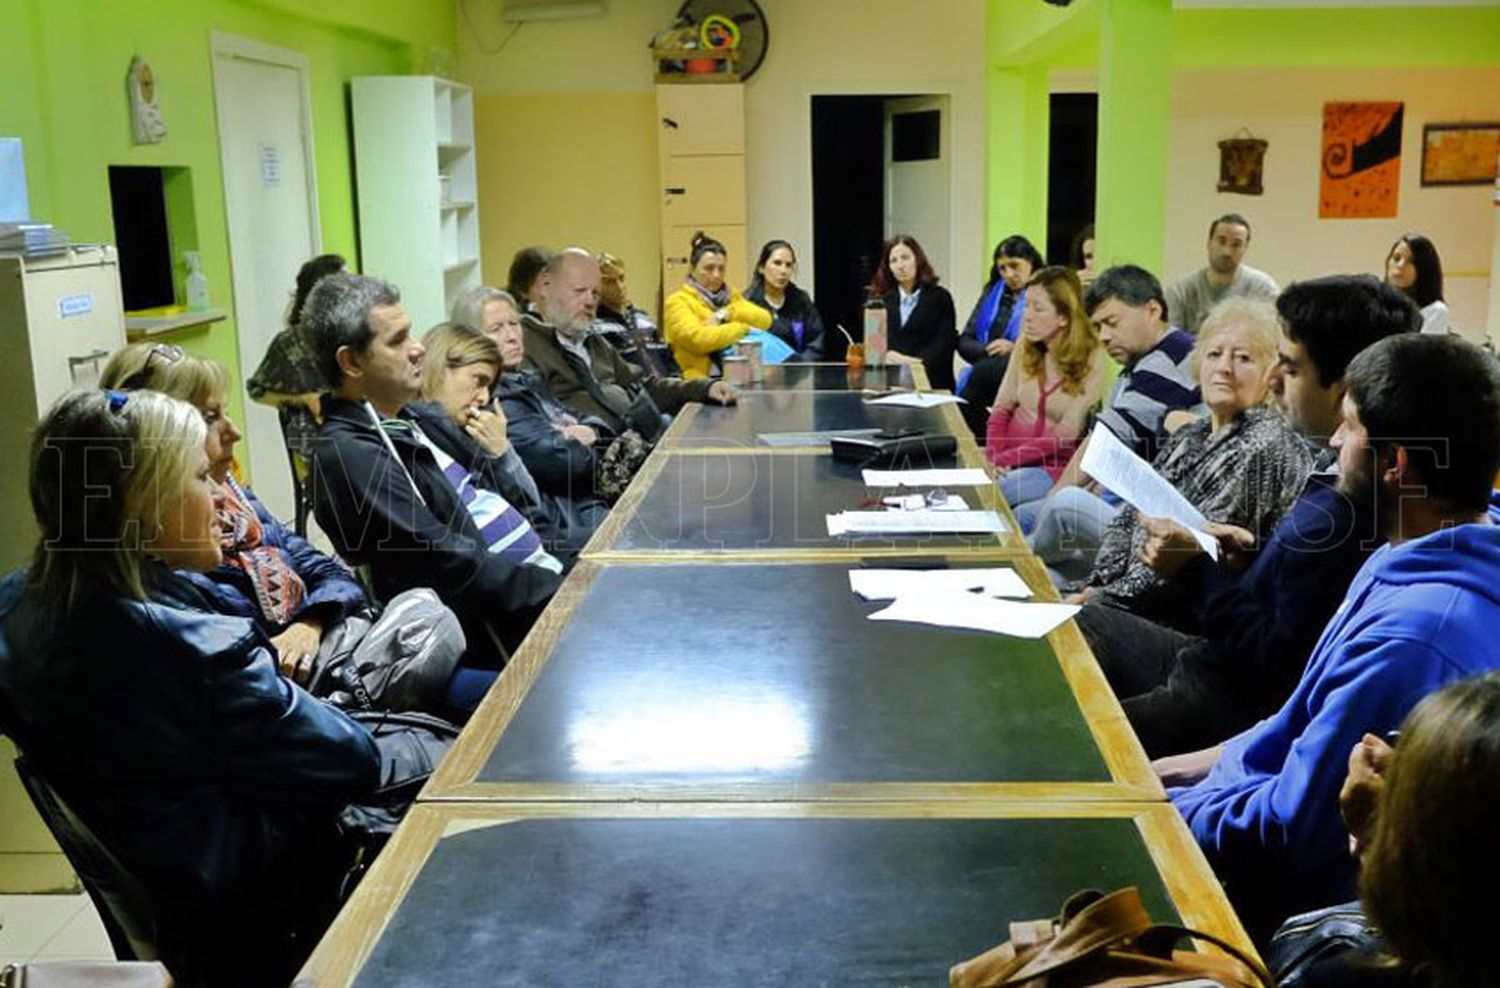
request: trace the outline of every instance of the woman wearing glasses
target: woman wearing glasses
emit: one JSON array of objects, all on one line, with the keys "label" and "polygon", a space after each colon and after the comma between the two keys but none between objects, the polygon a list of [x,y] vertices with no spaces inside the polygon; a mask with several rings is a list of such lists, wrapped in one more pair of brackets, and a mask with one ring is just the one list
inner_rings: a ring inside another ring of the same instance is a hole
[{"label": "woman wearing glasses", "polygon": [[277,674],[275,647],[253,621],[207,612],[195,587],[178,572],[208,573],[222,562],[203,415],[191,405],[156,393],[79,392],[63,396],[39,423],[30,452],[30,492],[41,535],[30,568],[0,583],[0,717],[36,775],[46,780],[143,888],[161,957],[181,984],[286,984],[337,906],[339,881],[349,862],[337,843],[335,821],[344,804],[370,796],[380,780],[380,756],[366,729]]},{"label": "woman wearing glasses", "polygon": [[[219,364],[187,353],[172,344],[138,344],[123,348],[105,365],[101,385],[123,391],[148,388],[189,403],[199,411],[204,422],[222,563],[207,570],[185,575],[205,595],[207,606],[219,612],[250,618],[268,636],[283,674],[323,696],[360,689],[351,682],[314,676],[327,666],[348,665],[367,673],[374,658],[368,651],[387,639],[386,627],[370,607],[362,586],[342,563],[325,554],[277,520],[251,491],[233,479],[234,446],[243,435],[224,407],[227,376]],[[404,652],[400,668],[368,676],[363,684],[375,705],[389,709],[430,709],[454,715],[474,706],[444,695],[465,643],[455,617],[427,590],[395,597],[388,607],[406,626],[423,630],[405,641],[423,643],[420,651]]]}]

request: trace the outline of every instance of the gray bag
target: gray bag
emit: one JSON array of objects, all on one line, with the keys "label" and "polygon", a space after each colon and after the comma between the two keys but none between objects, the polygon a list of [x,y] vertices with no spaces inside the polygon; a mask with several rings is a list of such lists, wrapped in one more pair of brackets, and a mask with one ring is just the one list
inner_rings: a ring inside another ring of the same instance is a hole
[{"label": "gray bag", "polygon": [[439,709],[448,682],[466,647],[466,638],[455,614],[428,588],[414,588],[392,598],[377,616],[373,611],[356,612],[325,632],[307,689],[313,694],[344,708],[395,711]]}]

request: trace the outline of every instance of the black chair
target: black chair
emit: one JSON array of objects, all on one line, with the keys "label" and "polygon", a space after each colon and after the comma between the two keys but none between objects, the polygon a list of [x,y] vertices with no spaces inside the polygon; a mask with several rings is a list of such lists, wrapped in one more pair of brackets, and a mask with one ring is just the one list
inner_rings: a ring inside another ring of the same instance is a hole
[{"label": "black chair", "polygon": [[294,532],[303,538],[307,538],[307,523],[312,507],[312,469],[310,449],[310,439],[316,432],[316,421],[311,422],[311,434],[309,428],[310,413],[300,406],[282,405],[277,411],[285,448],[288,454],[294,497]]},{"label": "black chair", "polygon": [[145,890],[67,803],[57,789],[40,774],[23,753],[14,763],[20,779],[37,810],[76,872],[97,910],[118,960],[159,960],[157,927]]}]

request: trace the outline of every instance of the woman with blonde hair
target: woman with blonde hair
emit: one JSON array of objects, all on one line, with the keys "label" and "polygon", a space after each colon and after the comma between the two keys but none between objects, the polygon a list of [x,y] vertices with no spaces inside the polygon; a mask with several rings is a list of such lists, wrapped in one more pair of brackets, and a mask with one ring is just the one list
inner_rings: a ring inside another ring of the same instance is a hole
[{"label": "woman with blonde hair", "polygon": [[[1179,428],[1165,443],[1154,460],[1155,469],[1210,521],[1237,526],[1264,540],[1291,502],[1299,496],[1313,466],[1309,447],[1268,403],[1270,374],[1277,361],[1280,326],[1274,305],[1267,300],[1233,296],[1216,305],[1202,323],[1192,357],[1192,367],[1210,415]],[[1090,578],[1068,587],[1072,603],[1095,599],[1189,631],[1183,624],[1193,611],[1184,605],[1176,588],[1162,580],[1139,556],[1148,535],[1136,511],[1127,506],[1108,524]]]},{"label": "woman with blonde hair", "polygon": [[[234,477],[234,447],[243,435],[224,407],[227,375],[219,363],[187,353],[173,344],[136,343],[115,352],[102,373],[101,386],[122,391],[148,390],[162,393],[195,406],[203,419],[221,561],[216,567],[184,574],[216,612],[250,619],[270,639],[282,674],[320,695],[350,704],[358,694],[378,708],[463,712],[464,704],[451,704],[444,691],[466,645],[454,615],[428,591],[400,595],[387,602],[388,617],[378,614],[350,570],[280,522],[252,492]],[[406,638],[420,647],[392,649],[377,656],[392,620],[424,631]],[[363,678],[358,684],[345,676],[345,670]]]},{"label": "woman with blonde hair", "polygon": [[772,324],[771,313],[744,298],[728,285],[725,274],[728,253],[723,244],[700,231],[692,239],[689,276],[685,284],[666,298],[664,306],[665,337],[686,380],[709,377],[713,357],[722,350],[738,342],[755,330],[768,330]]},{"label": "woman with blonde hair", "polygon": [[180,985],[287,984],[337,908],[339,883],[350,862],[337,837],[336,821],[344,804],[370,797],[381,780],[378,749],[365,728],[276,673],[276,647],[253,621],[212,612],[184,572],[202,574],[222,565],[203,415],[187,403],[154,392],[76,391],[61,397],[38,424],[30,451],[30,495],[40,535],[29,571],[10,575],[0,588],[0,721],[24,754],[32,772],[49,783],[141,887],[154,948]]},{"label": "woman with blonde hair", "polygon": [[1018,345],[1019,359],[1010,358],[988,421],[985,444],[986,455],[1001,477],[1000,488],[1013,510],[1046,497],[1077,448],[1091,411],[1100,403],[1105,387],[1105,363],[1098,334],[1085,314],[1077,275],[1065,268],[1052,265],[1033,274],[1024,289],[1025,306]]},{"label": "woman with blonde hair", "polygon": [[[424,337],[422,402],[408,407],[422,420],[433,422],[435,428],[423,430],[459,463],[475,460],[475,449],[464,449],[454,430],[460,428],[478,449],[480,468],[500,472],[526,495],[516,506],[555,554],[568,559],[577,554],[607,514],[607,507],[594,496],[590,485],[574,490],[570,481],[577,464],[562,467],[560,477],[555,464],[546,464],[547,486],[540,485],[519,445],[511,439],[512,424],[495,389],[507,364],[506,352],[518,368],[525,350],[519,326],[500,330],[500,341],[468,326],[448,323],[433,328]],[[591,470],[592,450],[580,441],[565,439],[572,452]],[[527,452],[537,452],[528,441]]]}]

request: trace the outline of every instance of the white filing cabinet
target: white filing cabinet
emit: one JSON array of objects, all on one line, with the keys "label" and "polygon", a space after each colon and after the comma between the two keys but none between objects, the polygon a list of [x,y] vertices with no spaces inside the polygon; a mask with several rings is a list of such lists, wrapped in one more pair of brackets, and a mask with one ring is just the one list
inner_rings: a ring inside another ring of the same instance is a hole
[{"label": "white filing cabinet", "polygon": [[27,491],[27,467],[30,441],[35,423],[58,397],[73,387],[94,387],[110,354],[125,344],[125,328],[117,258],[113,246],[74,247],[63,253],[42,257],[0,254],[0,402],[0,462],[8,465],[0,474],[0,572],[7,572],[26,562],[36,537]]},{"label": "white filing cabinet", "polygon": [[[75,247],[64,253],[45,257],[0,256],[0,427],[0,574],[26,564],[37,536],[28,496],[28,456],[34,424],[58,396],[75,387],[94,387],[109,355],[126,342],[116,251],[111,247]],[[13,769],[14,749],[8,738],[0,741],[0,893],[37,892],[76,887],[71,870],[23,792]]]}]

